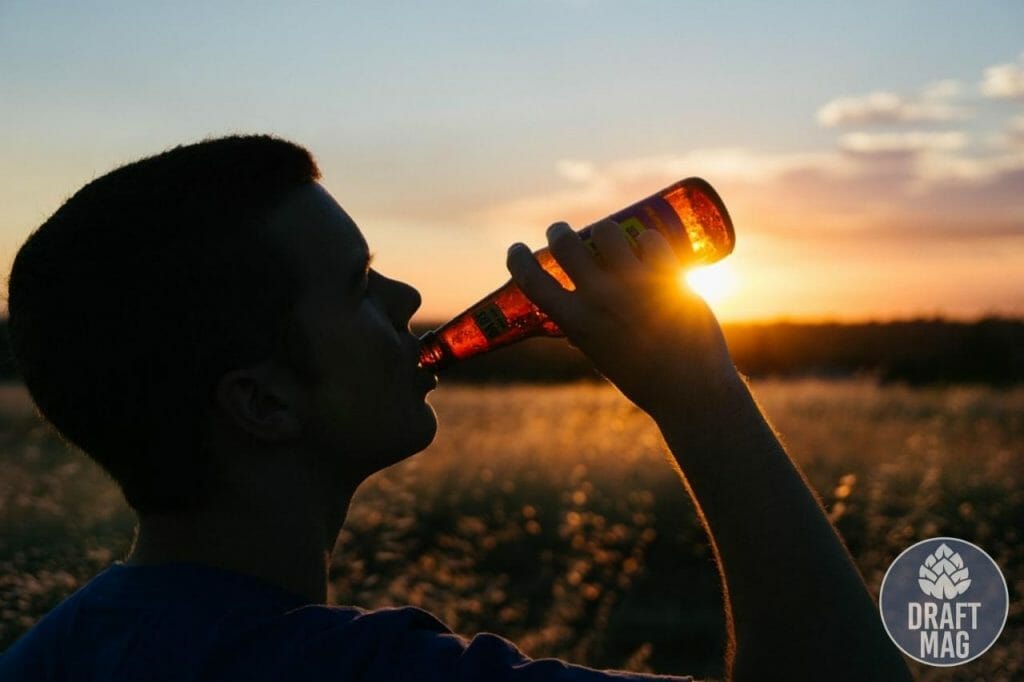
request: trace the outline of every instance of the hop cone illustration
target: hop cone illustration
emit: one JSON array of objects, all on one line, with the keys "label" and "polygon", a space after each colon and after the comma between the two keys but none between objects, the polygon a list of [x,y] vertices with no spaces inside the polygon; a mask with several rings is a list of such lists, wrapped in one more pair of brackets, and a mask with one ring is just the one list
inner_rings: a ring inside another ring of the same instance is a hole
[{"label": "hop cone illustration", "polygon": [[970,585],[969,572],[959,554],[952,551],[944,542],[935,551],[927,557],[919,570],[919,586],[925,594],[940,599],[950,599],[965,592]]}]

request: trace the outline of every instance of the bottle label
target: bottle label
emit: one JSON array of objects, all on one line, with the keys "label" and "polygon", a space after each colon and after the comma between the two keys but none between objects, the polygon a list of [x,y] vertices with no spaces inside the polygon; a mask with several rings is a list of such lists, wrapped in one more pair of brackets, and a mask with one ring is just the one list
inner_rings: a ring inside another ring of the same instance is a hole
[{"label": "bottle label", "polygon": [[473,319],[480,330],[489,341],[503,334],[509,327],[508,321],[500,307],[494,303],[490,303],[473,313]]},{"label": "bottle label", "polygon": [[[610,216],[611,220],[615,221],[634,249],[637,247],[637,239],[640,233],[647,229],[656,229],[668,238],[670,242],[681,241],[686,244],[685,248],[689,246],[684,226],[677,212],[665,199],[659,196],[652,196]],[[599,258],[600,257],[590,235],[591,227],[589,226],[580,232],[580,237],[592,252]],[[678,247],[673,243],[678,252]]]},{"label": "bottle label", "polygon": [[629,217],[617,223],[622,231],[629,240],[631,245],[635,246],[638,235],[646,228],[640,220],[635,217]]},{"label": "bottle label", "polygon": [[[640,233],[646,229],[645,225],[636,217],[628,217],[616,222],[620,229],[627,238],[631,246],[635,248],[637,244],[637,238]],[[583,242],[589,249],[594,256],[600,258],[598,251],[588,230],[585,235],[581,235]]]}]

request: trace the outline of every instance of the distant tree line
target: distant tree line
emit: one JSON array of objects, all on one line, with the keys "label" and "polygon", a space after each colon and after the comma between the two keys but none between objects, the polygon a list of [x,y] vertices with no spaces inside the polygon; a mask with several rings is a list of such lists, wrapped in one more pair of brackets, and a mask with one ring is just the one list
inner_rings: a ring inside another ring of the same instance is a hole
[{"label": "distant tree line", "polygon": [[733,358],[740,369],[753,376],[779,375],[849,376],[859,374],[874,375],[881,383],[902,382],[913,384],[978,382],[996,385],[1009,385],[1024,382],[1024,320],[991,317],[972,322],[956,322],[939,319],[924,319],[890,322],[806,324],[788,323],[726,325],[724,329]]},{"label": "distant tree line", "polygon": [[[1024,383],[1024,320],[989,317],[971,323],[934,319],[843,324],[778,322],[722,325],[731,354],[739,370],[752,377],[787,377],[812,376],[829,378],[869,376],[883,383],[901,382],[914,385],[944,383],[983,383],[1000,386]],[[589,362],[562,339],[543,338],[531,340],[455,366],[445,372],[445,378],[455,381],[478,382],[524,381],[549,383],[597,376]],[[417,333],[430,327],[424,324]]]},{"label": "distant tree line", "polygon": [[[973,322],[948,321],[940,318],[846,324],[781,322],[722,325],[733,359],[740,370],[751,377],[789,377],[806,376],[830,377],[870,376],[883,383],[898,382],[921,384],[974,382],[1002,386],[1024,383],[1024,320],[990,317]],[[444,371],[445,380],[471,383],[494,382],[560,382],[599,377],[587,360],[562,339],[536,338],[468,361]],[[0,319],[0,380],[18,380],[6,331],[6,321]],[[413,325],[417,335],[436,325]]]}]

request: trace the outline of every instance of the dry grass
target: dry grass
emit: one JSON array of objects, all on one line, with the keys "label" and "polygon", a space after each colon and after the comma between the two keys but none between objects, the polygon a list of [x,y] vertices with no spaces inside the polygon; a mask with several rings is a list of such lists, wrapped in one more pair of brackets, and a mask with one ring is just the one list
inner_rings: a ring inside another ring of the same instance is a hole
[{"label": "dry grass", "polygon": [[[723,633],[719,588],[709,549],[682,488],[664,460],[664,447],[650,420],[607,386],[583,384],[551,387],[444,387],[432,397],[443,427],[429,450],[370,479],[358,492],[340,540],[331,576],[334,601],[372,607],[412,603],[432,611],[464,635],[486,630],[506,635],[533,657],[556,656],[593,666],[720,676]],[[755,383],[755,393],[824,501],[875,593],[888,562],[916,539],[949,534],[979,543],[1004,567],[1011,590],[1011,615],[1000,641],[979,660],[955,669],[914,668],[921,680],[1012,680],[1024,677],[1024,618],[1019,598],[1024,590],[1024,486],[1024,390],[1000,392],[978,387],[918,390],[860,382],[791,381]],[[69,450],[32,416],[17,388],[0,390],[0,648],[4,648],[66,594],[128,549],[133,521],[114,487],[84,456]]]}]

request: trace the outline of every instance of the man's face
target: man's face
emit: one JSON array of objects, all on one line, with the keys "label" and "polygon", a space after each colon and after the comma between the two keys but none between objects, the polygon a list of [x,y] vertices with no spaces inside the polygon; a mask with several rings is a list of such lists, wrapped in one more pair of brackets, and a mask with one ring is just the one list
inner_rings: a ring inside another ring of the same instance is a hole
[{"label": "man's face", "polygon": [[437,428],[435,416],[424,397],[437,383],[430,372],[418,368],[418,342],[408,329],[408,322],[422,300],[414,288],[383,276],[370,268],[368,247],[359,229],[322,186],[314,183],[291,194],[270,216],[270,230],[277,244],[281,245],[304,286],[294,312],[296,322],[309,343],[309,364],[318,377],[313,385],[303,385],[300,411],[303,442],[329,467],[364,477],[425,448],[432,440]]}]

